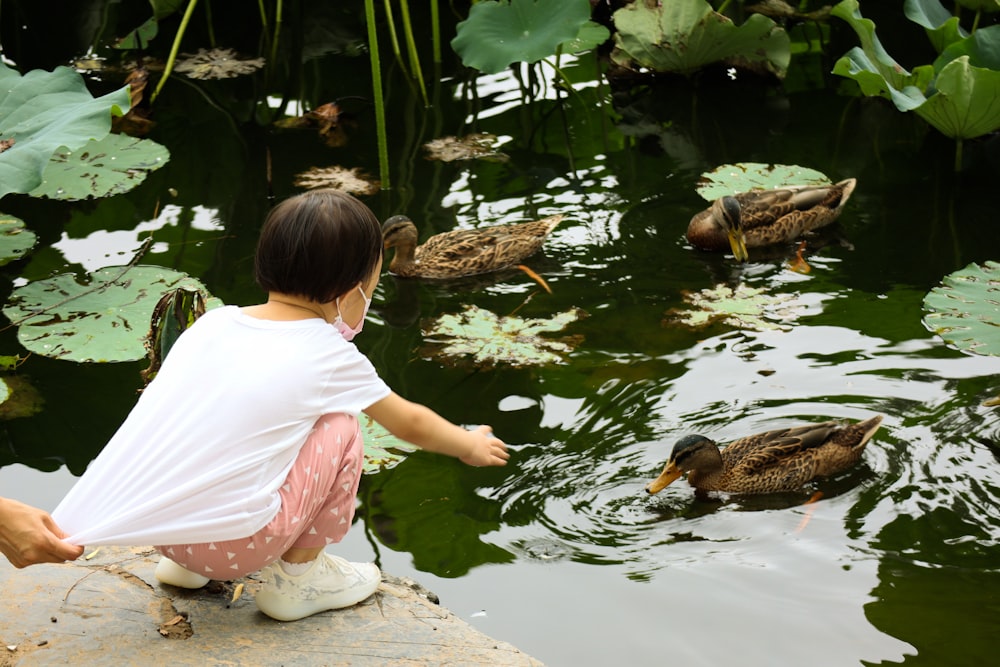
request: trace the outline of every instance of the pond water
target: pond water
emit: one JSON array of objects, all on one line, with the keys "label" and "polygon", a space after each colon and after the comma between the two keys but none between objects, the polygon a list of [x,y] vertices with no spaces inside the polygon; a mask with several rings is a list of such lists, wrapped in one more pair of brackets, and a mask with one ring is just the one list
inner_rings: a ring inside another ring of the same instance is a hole
[{"label": "pond water", "polygon": [[[1000,412],[982,403],[1000,393],[1000,360],[955,352],[921,325],[921,299],[943,276],[972,262],[1000,259],[995,210],[996,141],[965,147],[971,166],[960,179],[950,173],[953,145],[886,106],[837,94],[834,85],[780,90],[725,75],[698,87],[674,83],[634,95],[609,90],[588,59],[566,63],[576,91],[567,97],[546,83],[526,98],[511,73],[477,79],[475,100],[464,81],[443,76],[431,86],[432,106],[424,109],[397,71],[387,81],[393,189],[365,199],[382,219],[403,211],[416,220],[423,238],[436,231],[566,215],[541,254],[526,262],[552,287],[549,295],[521,271],[461,282],[420,283],[383,276],[360,346],[395,390],[463,424],[487,423],[512,446],[508,467],[478,470],[421,452],[363,481],[357,524],[338,552],[416,579],[439,594],[444,605],[478,628],[552,665],[600,665],[668,659],[680,665],[976,664],[995,657],[1000,527]],[[348,145],[327,148],[311,132],[262,129],[232,111],[245,83],[205,84],[222,106],[206,107],[195,87],[175,83],[164,96],[152,137],[170,148],[172,161],[131,194],[73,205],[9,197],[1,204],[41,236],[30,258],[2,268],[10,284],[128,262],[150,232],[156,241],[142,261],[194,274],[227,303],[250,303],[260,297],[250,275],[253,247],[271,187],[278,199],[294,192],[293,176],[312,166],[358,166],[377,175],[374,133],[367,104],[366,59],[320,58],[301,83],[310,107],[339,98],[352,120]],[[142,364],[84,366],[32,357],[19,370],[45,401],[38,415],[5,421],[0,456],[0,493],[52,508],[100,449],[134,402]],[[860,184],[837,225],[808,244],[809,274],[789,269],[795,246],[752,254],[748,264],[689,248],[683,237],[689,217],[706,205],[694,191],[698,176],[720,164],[747,161],[804,165],[838,179],[855,176]],[[699,500],[682,481],[651,497],[643,492],[680,435],[696,431],[723,442],[760,430],[831,418],[859,419],[878,413],[886,417],[859,466],[800,494]],[[537,367],[479,369],[432,355],[420,324],[468,305],[541,321],[578,308],[587,315],[558,333],[581,340],[561,363]],[[720,285],[752,287],[787,299],[764,316],[773,327],[760,331],[723,322],[695,330],[676,321],[690,294]],[[431,139],[475,131],[497,134],[508,161],[427,162],[420,145]],[[0,337],[7,351],[18,348],[10,328]]]}]

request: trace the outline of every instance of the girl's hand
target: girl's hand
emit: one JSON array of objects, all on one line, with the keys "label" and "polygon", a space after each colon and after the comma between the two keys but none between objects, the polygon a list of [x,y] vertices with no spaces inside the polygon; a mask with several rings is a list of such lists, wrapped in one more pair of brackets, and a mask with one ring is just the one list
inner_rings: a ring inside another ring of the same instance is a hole
[{"label": "girl's hand", "polygon": [[509,456],[505,443],[493,435],[491,427],[484,425],[468,433],[472,442],[471,452],[459,458],[462,462],[472,466],[502,466],[506,464]]}]

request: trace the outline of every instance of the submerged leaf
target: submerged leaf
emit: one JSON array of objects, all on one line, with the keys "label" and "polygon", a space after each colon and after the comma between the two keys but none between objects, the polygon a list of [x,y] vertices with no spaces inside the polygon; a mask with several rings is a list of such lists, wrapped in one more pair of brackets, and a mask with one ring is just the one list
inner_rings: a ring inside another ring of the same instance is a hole
[{"label": "submerged leaf", "polygon": [[0,212],[0,266],[19,259],[36,244],[37,236],[30,230],[25,228],[23,221],[13,216]]},{"label": "submerged leaf", "polygon": [[493,161],[506,161],[510,158],[505,154],[495,149],[497,139],[496,135],[485,133],[475,133],[461,137],[447,136],[432,140],[424,145],[429,159],[449,162],[461,160],[482,159]]},{"label": "submerged leaf", "polygon": [[784,329],[805,310],[793,294],[769,294],[765,288],[752,288],[742,284],[733,289],[725,285],[684,294],[684,299],[692,307],[686,310],[676,309],[667,312],[667,320],[695,328],[699,328],[719,323],[743,329],[758,331]]},{"label": "submerged leaf", "polygon": [[924,298],[923,307],[925,314],[923,322],[928,329],[941,337],[946,343],[964,352],[986,355],[1000,356],[1000,262],[988,261],[981,265],[973,263],[945,277],[940,285],[932,289]]},{"label": "submerged leaf", "polygon": [[241,75],[253,73],[264,66],[265,62],[264,58],[239,59],[234,49],[219,48],[209,50],[201,49],[195,54],[183,54],[184,58],[178,61],[174,70],[191,78],[204,80],[213,79],[233,78]]},{"label": "submerged leaf", "polygon": [[796,165],[754,163],[722,164],[709,172],[702,173],[696,186],[697,192],[708,201],[714,201],[721,197],[737,193],[760,189],[765,190],[795,185],[826,185],[832,182],[827,176],[818,171]]},{"label": "submerged leaf", "polygon": [[72,274],[65,274],[29,283],[14,290],[3,310],[4,315],[18,327],[18,339],[28,350],[48,357],[81,362],[115,362],[140,360],[146,355],[145,341],[154,307],[164,293],[180,287],[206,291],[200,280],[160,266],[141,266],[107,267],[91,273],[89,284],[80,284]]},{"label": "submerged leaf", "polygon": [[343,167],[335,166],[326,168],[313,167],[295,176],[294,185],[300,187],[308,189],[323,188],[331,188],[355,195],[372,195],[380,190],[380,182],[371,178],[358,168],[347,169]]},{"label": "submerged leaf", "polygon": [[151,140],[115,134],[110,134],[99,141],[89,142],[76,151],[61,151],[54,154],[44,170],[42,183],[30,192],[30,196],[72,201],[105,197],[130,191],[143,182],[149,172],[157,170],[169,161],[169,152],[165,147]]},{"label": "submerged leaf", "polygon": [[473,305],[467,306],[461,314],[445,314],[421,327],[427,344],[423,352],[438,358],[469,362],[479,368],[506,365],[516,367],[558,363],[582,341],[581,336],[569,336],[558,339],[542,337],[541,333],[558,331],[584,316],[583,311],[576,309],[560,313],[547,320],[534,319],[527,320],[511,316],[502,317]]}]

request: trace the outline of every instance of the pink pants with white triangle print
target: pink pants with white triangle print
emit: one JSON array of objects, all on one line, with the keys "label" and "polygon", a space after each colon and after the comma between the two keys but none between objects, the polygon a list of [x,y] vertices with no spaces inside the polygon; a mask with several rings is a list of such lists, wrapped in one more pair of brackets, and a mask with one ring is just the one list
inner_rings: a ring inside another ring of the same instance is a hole
[{"label": "pink pants with white triangle print", "polygon": [[277,559],[290,548],[315,548],[338,542],[347,534],[353,519],[363,462],[363,441],[358,420],[350,415],[339,413],[322,416],[308,437],[279,492],[282,506],[272,521],[254,535],[239,539],[207,543],[164,545],[155,547],[159,552],[189,570],[217,580],[230,580],[255,572]]}]

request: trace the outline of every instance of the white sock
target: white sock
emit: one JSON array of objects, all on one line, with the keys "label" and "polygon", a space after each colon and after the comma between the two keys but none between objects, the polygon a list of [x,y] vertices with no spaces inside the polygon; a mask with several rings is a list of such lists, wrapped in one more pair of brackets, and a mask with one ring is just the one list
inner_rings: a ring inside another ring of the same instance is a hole
[{"label": "white sock", "polygon": [[313,565],[315,561],[311,561],[300,563],[290,563],[279,558],[278,563],[282,570],[289,576],[300,576],[308,571]]}]

